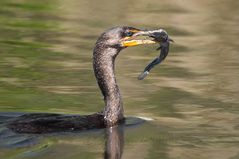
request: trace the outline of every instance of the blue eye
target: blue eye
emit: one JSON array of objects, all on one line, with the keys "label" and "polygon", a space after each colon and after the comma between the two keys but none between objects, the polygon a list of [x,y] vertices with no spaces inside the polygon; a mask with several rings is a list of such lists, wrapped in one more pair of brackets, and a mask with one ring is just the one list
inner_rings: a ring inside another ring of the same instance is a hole
[{"label": "blue eye", "polygon": [[131,32],[127,32],[126,31],[125,36],[131,36],[135,33]]}]

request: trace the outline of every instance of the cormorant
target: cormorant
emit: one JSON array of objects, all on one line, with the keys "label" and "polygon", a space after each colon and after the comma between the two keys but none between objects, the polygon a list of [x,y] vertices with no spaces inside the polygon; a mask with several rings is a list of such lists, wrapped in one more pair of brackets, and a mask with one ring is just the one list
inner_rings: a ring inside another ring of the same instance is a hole
[{"label": "cormorant", "polygon": [[[116,125],[120,123],[124,122],[124,114],[121,96],[116,80],[114,72],[114,68],[115,60],[120,51],[125,48],[131,46],[135,46],[143,44],[151,44],[156,43],[155,39],[150,32],[146,30],[142,30],[132,27],[124,26],[119,27],[115,27],[108,30],[101,34],[96,43],[93,53],[93,65],[94,73],[100,89],[104,97],[105,107],[103,111],[95,114],[87,115],[79,116],[81,115],[68,115],[45,113],[37,113],[21,115],[9,123],[7,127],[18,133],[46,133],[62,131],[75,131],[89,129],[109,127]],[[152,37],[149,39],[136,39],[140,36]]]}]

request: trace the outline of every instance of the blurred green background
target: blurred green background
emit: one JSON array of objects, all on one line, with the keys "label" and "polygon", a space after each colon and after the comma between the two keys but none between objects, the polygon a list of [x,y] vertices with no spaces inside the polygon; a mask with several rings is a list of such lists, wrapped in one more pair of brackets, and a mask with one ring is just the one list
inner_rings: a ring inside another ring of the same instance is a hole
[{"label": "blurred green background", "polygon": [[[171,46],[169,56],[160,66],[155,67],[144,81],[138,81],[137,77],[144,68],[159,52],[155,51],[158,46],[141,46],[124,50],[118,57],[116,65],[117,79],[122,92],[126,116],[140,116],[154,119],[136,128],[125,130],[125,143],[122,158],[177,159],[189,158],[194,159],[208,158],[213,159],[234,159],[239,158],[239,81],[239,44],[237,39],[239,35],[239,1],[235,0],[176,0],[160,1],[156,0],[146,1],[141,0],[135,1],[117,1],[103,0],[99,1],[87,0],[50,0],[0,0],[0,112],[48,112],[86,114],[99,111],[103,108],[104,104],[92,70],[92,52],[96,39],[103,31],[114,26],[123,25],[149,29],[164,28],[176,43]],[[104,150],[104,134],[100,132],[80,135],[52,136],[41,137],[37,143],[21,147],[5,147],[21,141],[22,137],[0,138],[0,158],[52,158],[69,158],[102,158]],[[24,140],[30,136],[24,136]]]}]

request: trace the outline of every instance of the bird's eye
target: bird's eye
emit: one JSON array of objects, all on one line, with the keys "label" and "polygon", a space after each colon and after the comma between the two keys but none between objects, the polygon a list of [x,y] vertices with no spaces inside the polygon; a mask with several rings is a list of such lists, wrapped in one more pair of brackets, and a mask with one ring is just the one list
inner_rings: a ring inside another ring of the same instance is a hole
[{"label": "bird's eye", "polygon": [[128,37],[133,35],[135,33],[131,32],[126,32],[125,35],[126,36]]}]

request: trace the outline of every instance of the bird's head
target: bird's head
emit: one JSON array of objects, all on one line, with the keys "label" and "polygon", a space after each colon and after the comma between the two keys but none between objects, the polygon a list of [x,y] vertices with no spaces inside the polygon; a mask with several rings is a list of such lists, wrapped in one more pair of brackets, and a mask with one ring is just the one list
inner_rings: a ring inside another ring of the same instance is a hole
[{"label": "bird's head", "polygon": [[145,44],[152,44],[157,42],[153,40],[155,39],[154,38],[150,39],[141,39],[139,40],[138,38],[143,36],[144,38],[147,37],[152,37],[151,34],[148,33],[148,31],[142,30],[136,28],[125,26],[121,26],[123,27],[115,27],[108,30],[101,34],[101,35],[98,40],[97,39],[96,45],[103,47],[111,48],[115,48],[120,50],[127,47],[140,45]]},{"label": "bird's head", "polygon": [[114,53],[109,51],[110,55],[117,55],[119,51],[127,47],[149,44],[161,43],[168,39],[170,40],[166,31],[162,29],[154,30],[143,30],[132,27],[124,26],[119,26],[110,29],[101,34],[96,43],[96,48],[98,52],[103,48],[106,49],[114,49],[118,50]]}]

